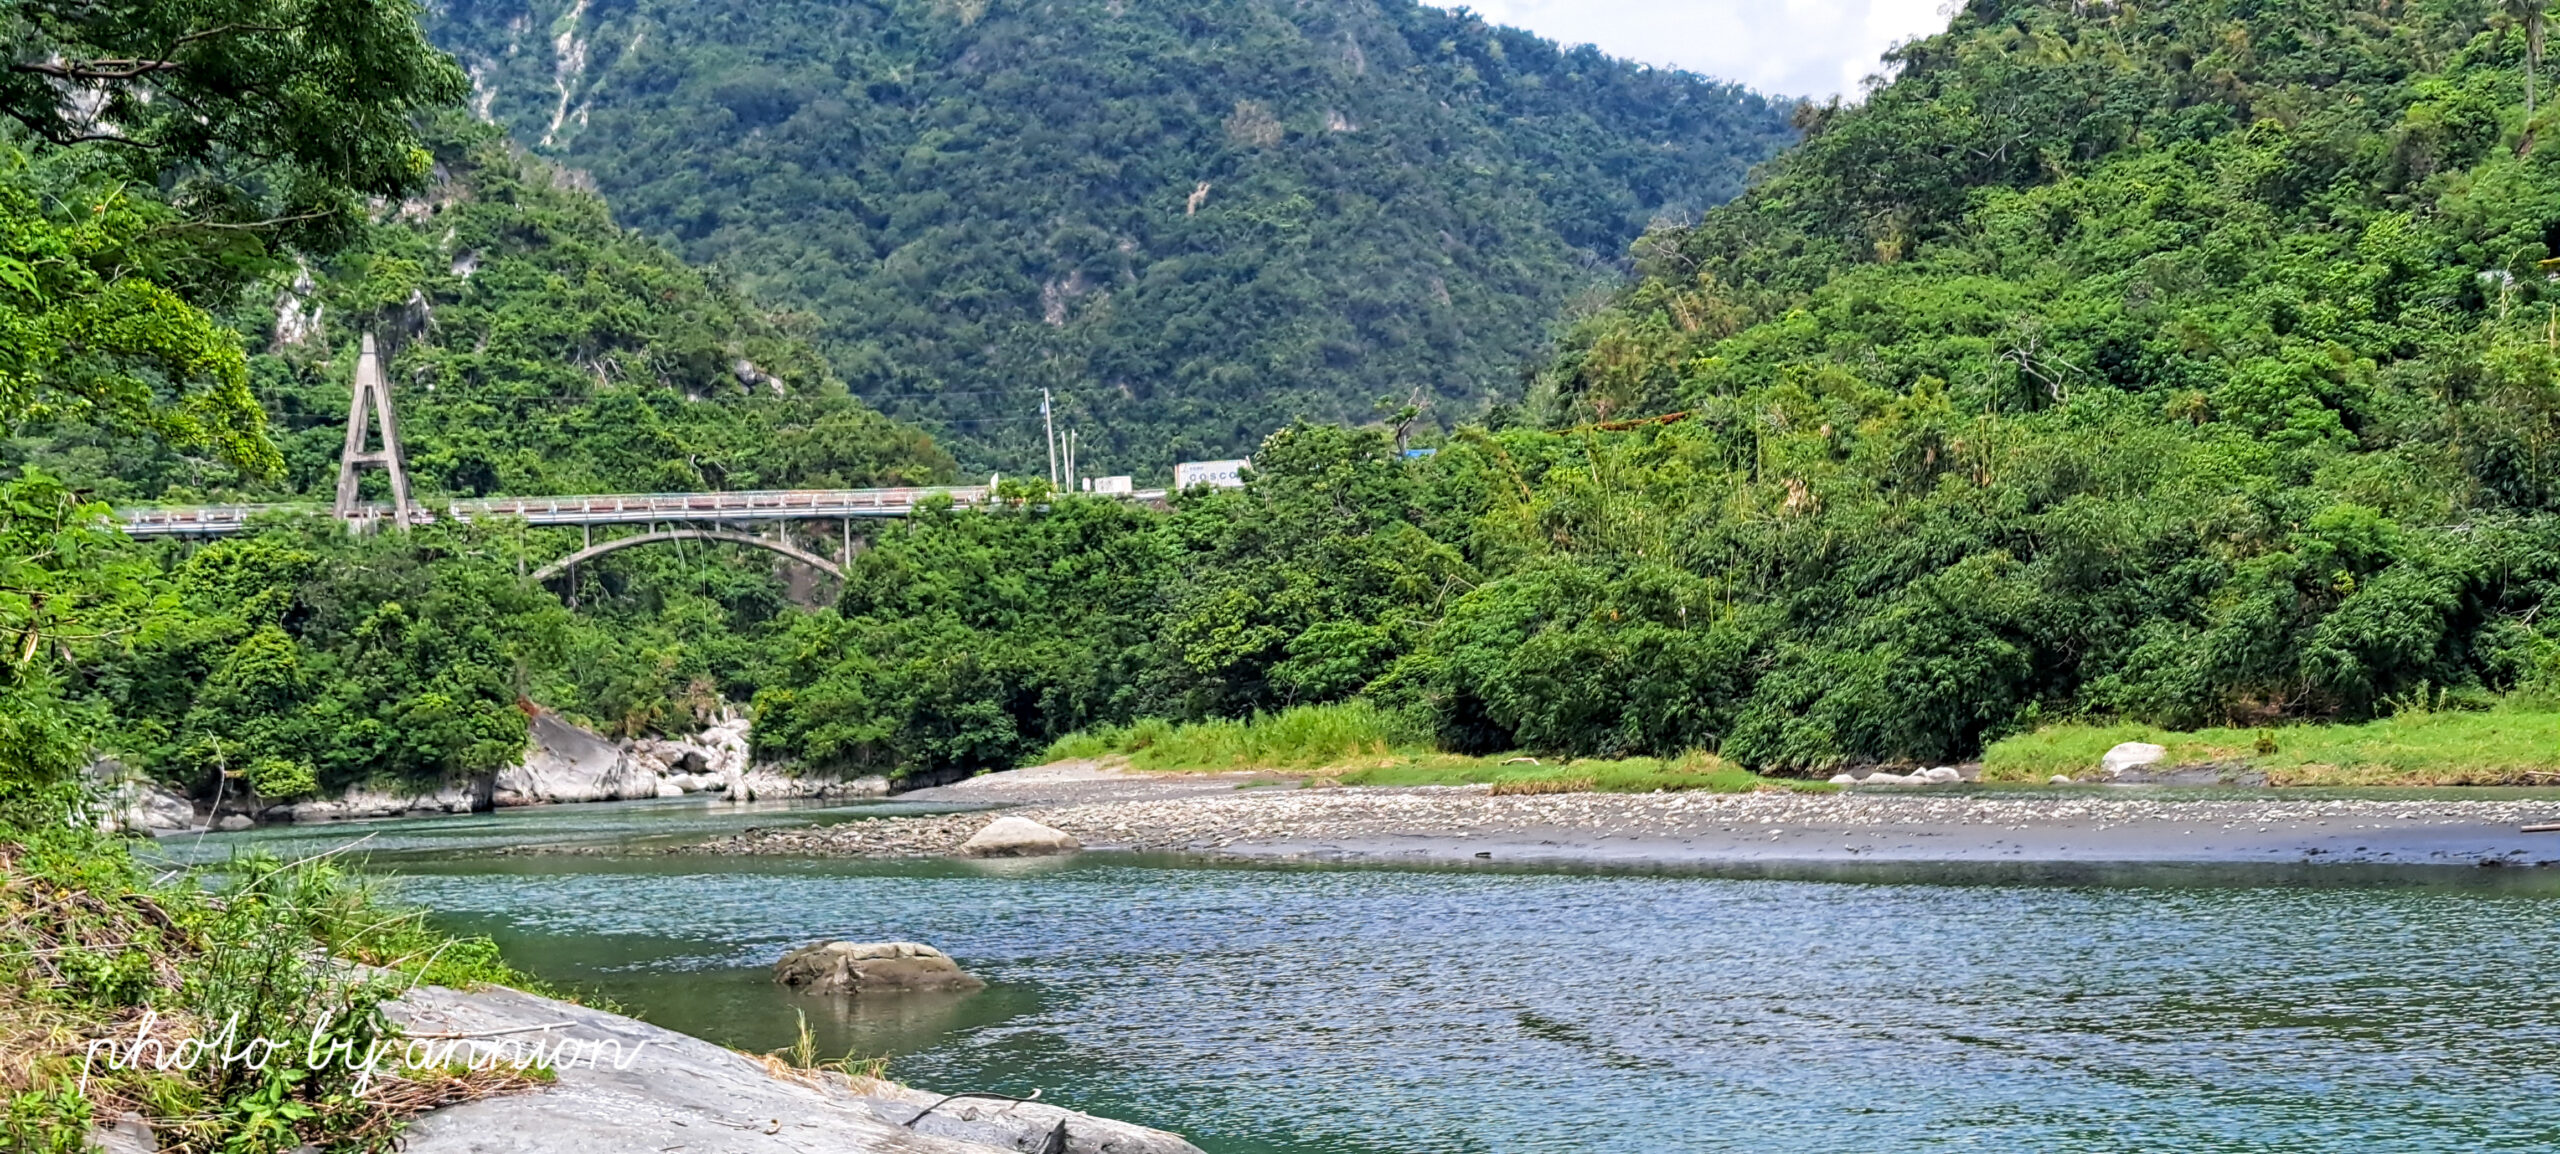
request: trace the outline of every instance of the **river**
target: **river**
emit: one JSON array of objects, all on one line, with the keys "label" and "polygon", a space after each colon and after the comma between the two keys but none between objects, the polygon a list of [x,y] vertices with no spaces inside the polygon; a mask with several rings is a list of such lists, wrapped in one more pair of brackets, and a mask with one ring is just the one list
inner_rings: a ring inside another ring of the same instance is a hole
[{"label": "river", "polygon": [[[889,1055],[893,1076],[920,1086],[1022,1094],[1183,1132],[1212,1154],[1402,1154],[1750,1151],[2542,1151],[2560,1148],[2560,1092],[2552,1071],[2560,878],[2550,871],[2325,867],[1872,867],[1801,876],[1243,866],[1107,855],[1041,863],[857,862],[673,857],[646,853],[498,857],[490,847],[538,840],[641,846],[752,825],[856,819],[900,806],[740,811],[666,801],[220,835],[169,844],[177,855],[216,857],[255,842],[292,854],[349,842],[450,929],[492,935],[519,966],[666,1026],[751,1050],[785,1046],[805,1016],[827,1054]],[[785,948],[829,938],[920,940],[945,949],[992,984],[977,996],[851,1003],[793,996],[770,984],[767,967]]]}]

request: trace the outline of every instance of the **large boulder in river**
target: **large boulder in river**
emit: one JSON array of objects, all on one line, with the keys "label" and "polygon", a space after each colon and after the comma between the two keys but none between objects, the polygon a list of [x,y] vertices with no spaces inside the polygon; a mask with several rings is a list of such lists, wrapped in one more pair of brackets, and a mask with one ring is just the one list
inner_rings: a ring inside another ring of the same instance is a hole
[{"label": "large boulder in river", "polygon": [[571,724],[548,712],[535,713],[531,725],[531,746],[520,764],[502,770],[496,775],[491,801],[502,808],[555,802],[586,802],[656,798],[659,794],[657,774],[633,762],[620,747],[598,735]]},{"label": "large boulder in river", "polygon": [[1072,853],[1082,849],[1081,843],[1071,835],[1025,818],[1008,816],[999,818],[977,832],[960,847],[959,854],[970,857],[1031,857]]},{"label": "large boulder in river", "polygon": [[985,983],[961,970],[953,959],[935,948],[909,942],[866,943],[828,942],[805,947],[788,953],[775,964],[775,981],[795,989],[818,994],[856,994],[930,991],[972,991],[983,988]]},{"label": "large boulder in river", "polygon": [[2168,752],[2162,745],[2140,742],[2125,742],[2109,750],[2102,759],[2101,770],[2110,777],[2119,775],[2128,771],[2158,764],[2167,758]]}]

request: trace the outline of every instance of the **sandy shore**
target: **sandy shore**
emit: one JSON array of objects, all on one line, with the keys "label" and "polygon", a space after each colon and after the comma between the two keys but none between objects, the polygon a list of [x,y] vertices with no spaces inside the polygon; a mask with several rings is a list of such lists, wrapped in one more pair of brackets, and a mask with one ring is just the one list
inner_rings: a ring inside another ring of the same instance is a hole
[{"label": "sandy shore", "polygon": [[[903,799],[999,806],[1075,835],[1090,848],[1298,860],[1656,865],[1876,861],[2147,863],[2259,861],[2394,864],[2560,866],[2560,834],[2525,834],[2520,826],[2560,818],[2560,801],[2460,800],[2173,799],[2102,787],[1996,794],[1928,792],[1492,796],[1484,787],[1403,789],[1299,788],[1297,779],[1272,775],[1150,775],[1081,764],[998,773]],[[988,819],[983,813],[857,821],[817,828],[755,831],[690,848],[688,852],[887,857],[947,855]]]}]

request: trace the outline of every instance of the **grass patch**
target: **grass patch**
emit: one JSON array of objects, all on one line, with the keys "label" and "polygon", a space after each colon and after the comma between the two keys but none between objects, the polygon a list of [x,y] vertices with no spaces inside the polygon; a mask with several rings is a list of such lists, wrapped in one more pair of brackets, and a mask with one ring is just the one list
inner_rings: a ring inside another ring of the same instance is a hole
[{"label": "grass patch", "polygon": [[1502,796],[1593,792],[1614,793],[1684,792],[1745,793],[1776,789],[1825,792],[1838,788],[1824,783],[1763,778],[1709,753],[1695,752],[1671,759],[1574,760],[1553,765],[1514,764],[1505,758],[1464,758],[1445,755],[1400,760],[1396,763],[1341,772],[1335,779],[1344,785],[1401,786],[1488,784]]},{"label": "grass patch", "polygon": [[[360,1093],[354,1072],[325,1058],[338,1042],[355,1054],[398,1037],[380,1005],[416,981],[452,985],[521,981],[486,939],[457,939],[435,932],[413,913],[386,908],[372,892],[326,860],[237,859],[215,872],[153,876],[115,839],[60,826],[0,830],[0,1150],[80,1151],[85,1127],[132,1110],[148,1118],[163,1148],[253,1154],[314,1144],[333,1150],[389,1150],[405,1117],[441,1105],[530,1087],[540,1078],[511,1070],[385,1071]],[[264,1067],[203,1060],[163,1069],[154,1064],[119,1070],[90,1062],[89,1042],[137,1035],[146,1023],[164,1046],[221,1036],[296,1040],[271,1054]]]},{"label": "grass patch", "polygon": [[1178,724],[1155,719],[1073,735],[1050,746],[1045,761],[1123,758],[1134,768],[1156,772],[1258,770],[1299,770],[1339,784],[1372,786],[1491,785],[1499,795],[1667,791],[1748,792],[1773,788],[1823,790],[1836,788],[1826,784],[1766,779],[1703,752],[1667,759],[1578,760],[1546,766],[1513,756],[1473,757],[1437,752],[1424,729],[1408,717],[1358,701],[1335,705],[1298,707],[1245,720]]},{"label": "grass patch", "polygon": [[2218,765],[2265,773],[2272,784],[2340,786],[2550,785],[2560,783],[2560,710],[2538,701],[2511,700],[2481,711],[2413,711],[2358,725],[2295,725],[2260,729],[2220,728],[2181,732],[2134,724],[2050,726],[1999,741],[1984,751],[1984,781],[2043,781],[2056,774],[2077,775],[2095,772],[2107,750],[2122,742],[2149,742],[2166,747],[2169,767]]}]

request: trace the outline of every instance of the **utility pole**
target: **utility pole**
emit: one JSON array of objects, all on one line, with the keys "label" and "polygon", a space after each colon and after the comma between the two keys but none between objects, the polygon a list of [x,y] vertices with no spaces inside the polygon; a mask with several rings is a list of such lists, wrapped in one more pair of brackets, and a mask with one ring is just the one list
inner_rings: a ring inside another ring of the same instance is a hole
[{"label": "utility pole", "polygon": [[1044,425],[1044,437],[1048,450],[1050,484],[1054,490],[1059,484],[1059,454],[1053,420],[1050,390],[1043,388],[1042,413]]},{"label": "utility pole", "polygon": [[[360,490],[358,475],[361,466],[380,465],[388,472],[392,491],[394,526],[404,530],[415,522],[415,509],[398,434],[396,414],[373,336],[369,332],[362,336],[334,510],[336,517],[353,529],[357,526]],[[378,415],[382,447],[378,452],[365,449],[371,415]]]}]

